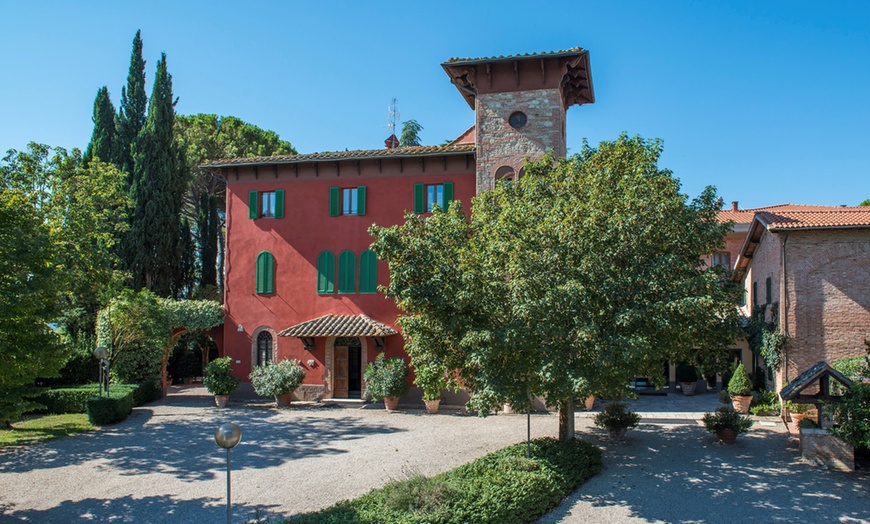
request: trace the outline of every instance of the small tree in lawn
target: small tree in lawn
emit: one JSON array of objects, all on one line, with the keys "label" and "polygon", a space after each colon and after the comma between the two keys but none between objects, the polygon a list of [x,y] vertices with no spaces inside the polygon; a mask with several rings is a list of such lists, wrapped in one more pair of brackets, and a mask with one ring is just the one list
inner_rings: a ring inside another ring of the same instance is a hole
[{"label": "small tree in lawn", "polygon": [[631,393],[626,386],[634,375],[658,376],[662,360],[681,361],[719,371],[727,365],[727,348],[740,333],[735,290],[718,267],[705,268],[700,256],[719,250],[731,225],[718,223],[715,189],[707,187],[697,199],[689,201],[670,171],[657,167],[662,142],[624,136],[593,149],[585,144],[579,155],[556,163],[549,157],[526,166],[527,175],[511,185],[503,184],[474,198],[470,221],[457,202],[427,218],[409,214],[404,225],[370,228],[375,240],[372,249],[390,265],[390,285],[384,289],[404,313],[399,319],[413,366],[418,358],[447,372],[453,386],[467,387],[472,393],[469,407],[484,415],[507,401],[520,410],[532,409],[531,399],[539,395],[560,408],[560,439],[573,438],[573,399],[593,394],[619,399]]}]

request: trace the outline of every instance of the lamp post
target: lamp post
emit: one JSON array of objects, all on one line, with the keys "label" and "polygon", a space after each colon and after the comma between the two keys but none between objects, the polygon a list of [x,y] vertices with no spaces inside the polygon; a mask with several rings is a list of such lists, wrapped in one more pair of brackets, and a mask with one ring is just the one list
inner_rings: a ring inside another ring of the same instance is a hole
[{"label": "lamp post", "polygon": [[100,362],[99,387],[99,393],[102,397],[103,388],[105,387],[107,397],[109,393],[108,388],[108,376],[109,370],[108,351],[105,347],[99,346],[93,350],[93,354]]},{"label": "lamp post", "polygon": [[230,450],[240,442],[242,434],[239,425],[232,423],[225,423],[216,430],[214,437],[217,444],[221,447],[227,449],[227,523],[231,524],[231,471]]}]

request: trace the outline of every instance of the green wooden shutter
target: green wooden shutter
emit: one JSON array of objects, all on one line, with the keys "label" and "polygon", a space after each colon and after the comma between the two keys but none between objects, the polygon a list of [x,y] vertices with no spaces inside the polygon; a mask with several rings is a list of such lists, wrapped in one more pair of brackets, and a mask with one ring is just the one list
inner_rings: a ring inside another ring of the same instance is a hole
[{"label": "green wooden shutter", "polygon": [[349,250],[345,250],[340,254],[339,259],[338,293],[356,293],[356,265],[355,254]]},{"label": "green wooden shutter", "polygon": [[454,187],[454,182],[445,182],[443,185],[444,188],[443,193],[443,203],[444,201],[443,210],[448,211],[450,203],[453,199]]},{"label": "green wooden shutter", "polygon": [[284,218],[284,190],[275,190],[275,218]]},{"label": "green wooden shutter", "polygon": [[366,186],[358,186],[357,190],[358,194],[358,210],[357,215],[366,215]]},{"label": "green wooden shutter", "polygon": [[267,251],[263,251],[258,255],[256,263],[256,294],[270,294],[274,293],[274,258],[272,254]]},{"label": "green wooden shutter", "polygon": [[759,306],[758,305],[758,300],[757,281],[752,283],[752,293],[753,297],[752,302],[755,307]]},{"label": "green wooden shutter", "polygon": [[249,218],[254,219],[258,218],[259,212],[258,199],[258,195],[257,191],[249,191]]},{"label": "green wooden shutter", "polygon": [[425,199],[425,184],[414,184],[414,212],[420,214],[426,212]]},{"label": "green wooden shutter", "polygon": [[377,258],[374,252],[370,250],[366,250],[360,255],[359,270],[359,293],[377,293]]},{"label": "green wooden shutter", "polygon": [[766,282],[766,304],[771,304],[772,300],[772,282],[770,277],[767,277]]},{"label": "green wooden shutter", "polygon": [[330,294],[335,292],[335,258],[332,252],[328,251],[322,251],[318,257],[317,293],[322,294]]},{"label": "green wooden shutter", "polygon": [[340,187],[330,187],[330,193],[329,191],[330,198],[329,202],[330,216],[340,216]]}]

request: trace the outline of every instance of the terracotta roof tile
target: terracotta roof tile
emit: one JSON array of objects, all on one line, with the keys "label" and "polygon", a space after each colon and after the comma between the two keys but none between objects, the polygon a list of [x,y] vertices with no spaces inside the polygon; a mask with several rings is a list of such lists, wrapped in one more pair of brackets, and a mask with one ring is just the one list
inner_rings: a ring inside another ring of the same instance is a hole
[{"label": "terracotta roof tile", "polygon": [[840,206],[807,205],[787,203],[756,208],[740,209],[736,211],[732,209],[724,209],[719,212],[718,219],[720,223],[731,221],[738,223],[750,223],[753,219],[756,213],[767,211],[775,212],[786,211],[806,211],[829,210],[844,209]]},{"label": "terracotta roof tile", "polygon": [[565,55],[573,55],[585,52],[585,49],[578,47],[575,47],[563,50],[535,53],[530,53],[511,55],[504,55],[488,57],[472,58],[466,58],[456,57],[448,59],[444,64],[453,65],[461,63],[488,62],[502,60],[514,60],[540,58]]},{"label": "terracotta roof tile", "polygon": [[768,230],[797,229],[815,229],[838,228],[870,227],[870,207],[841,207],[832,209],[818,210],[813,210],[762,212],[757,214],[758,220],[764,224]]},{"label": "terracotta roof tile", "polygon": [[199,166],[203,168],[248,165],[293,164],[291,163],[367,159],[371,158],[410,157],[429,156],[474,153],[474,144],[458,144],[456,145],[430,146],[412,146],[389,149],[359,150],[290,155],[283,155],[221,159],[209,161]]},{"label": "terracotta roof tile", "polygon": [[359,337],[363,336],[376,337],[395,335],[397,331],[364,315],[335,315],[329,314],[324,316],[292,326],[280,332],[278,336],[309,337],[350,336]]}]

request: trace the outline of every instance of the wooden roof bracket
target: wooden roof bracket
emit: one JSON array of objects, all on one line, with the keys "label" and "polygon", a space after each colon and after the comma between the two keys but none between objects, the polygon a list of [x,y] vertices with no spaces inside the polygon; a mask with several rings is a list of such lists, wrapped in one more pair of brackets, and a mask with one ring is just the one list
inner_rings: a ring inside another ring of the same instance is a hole
[{"label": "wooden roof bracket", "polygon": [[298,164],[294,163],[293,166],[295,177],[296,178],[298,179],[299,175],[298,170]]},{"label": "wooden roof bracket", "polygon": [[493,83],[492,75],[491,70],[491,64],[487,62],[486,67],[486,72],[488,77],[489,87],[492,87]]},{"label": "wooden roof bracket", "polygon": [[279,178],[278,177],[278,173],[277,164],[274,164],[272,165],[273,169],[273,174],[275,179]]},{"label": "wooden roof bracket", "polygon": [[336,161],[334,163],[336,174],[337,177],[340,177],[340,162]]},{"label": "wooden roof bracket", "polygon": [[382,163],[381,159],[377,159],[378,172],[381,173],[382,173]]},{"label": "wooden roof bracket", "polygon": [[254,167],[255,180],[258,180],[259,178],[259,166],[257,165],[252,166]]},{"label": "wooden roof bracket", "polygon": [[358,176],[362,175],[361,174],[361,164],[359,160],[356,160],[355,163],[357,171]]},{"label": "wooden roof bracket", "polygon": [[546,78],[545,63],[544,59],[541,59],[540,62],[541,72],[542,84],[546,84]]},{"label": "wooden roof bracket", "polygon": [[518,68],[519,61],[514,61],[514,69],[516,84],[517,88],[520,84],[520,82]]},{"label": "wooden roof bracket", "polygon": [[319,177],[319,164],[318,162],[314,162],[313,165],[314,165],[315,175],[317,177]]},{"label": "wooden roof bracket", "polygon": [[236,181],[240,180],[239,179],[239,172],[238,167],[235,167],[234,170]]}]

